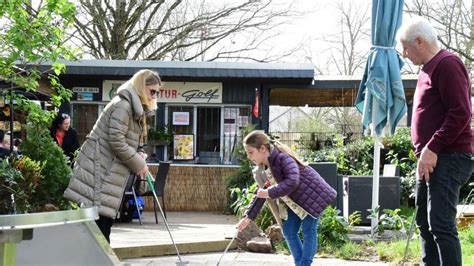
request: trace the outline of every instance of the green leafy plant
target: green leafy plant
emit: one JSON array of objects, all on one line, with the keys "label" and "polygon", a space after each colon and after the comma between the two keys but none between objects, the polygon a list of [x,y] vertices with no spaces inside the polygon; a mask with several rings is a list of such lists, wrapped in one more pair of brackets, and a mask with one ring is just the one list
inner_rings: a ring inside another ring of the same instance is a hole
[{"label": "green leafy plant", "polygon": [[43,177],[40,184],[35,191],[34,196],[36,203],[40,208],[46,204],[52,204],[61,209],[67,209],[69,205],[67,200],[62,197],[63,193],[67,186],[71,175],[71,169],[68,164],[68,160],[61,148],[52,140],[46,127],[40,123],[38,124],[31,123],[26,126],[27,135],[25,140],[22,144],[22,151],[24,155],[29,157],[33,160],[42,163],[41,176]]},{"label": "green leafy plant", "polygon": [[[242,189],[238,188],[231,189],[231,194],[233,194],[237,199],[233,202],[231,206],[232,210],[236,213],[240,220],[244,214],[246,209],[250,203],[255,194],[255,192],[258,188],[256,183],[253,183],[250,187]],[[265,204],[260,211],[256,218],[255,223],[258,226],[263,230],[264,230],[274,223],[275,221],[271,212],[267,205]]]},{"label": "green leafy plant", "polygon": [[40,185],[43,178],[41,172],[44,164],[33,160],[27,156],[23,156],[20,158],[15,158],[13,161],[13,167],[22,174],[24,180],[24,184],[22,184],[22,189],[29,194],[33,194],[36,190],[36,188]]},{"label": "green leafy plant", "polygon": [[319,150],[305,157],[305,160],[311,162],[328,161],[337,163],[338,167],[338,173],[345,175],[367,175],[372,173],[371,167],[373,163],[373,140],[366,137],[355,141],[349,144],[345,145],[342,137],[335,137],[334,145],[332,148]]},{"label": "green leafy plant", "polygon": [[[29,208],[29,198],[28,191],[22,190],[22,184],[24,184],[24,178],[21,173],[21,172],[12,167],[8,159],[3,159],[5,160],[0,160],[0,214],[10,214],[19,211],[21,212],[25,209]],[[19,206],[19,210],[16,209],[18,205]]]},{"label": "green leafy plant", "polygon": [[149,128],[147,133],[147,137],[149,141],[162,142],[169,146],[173,140],[173,134],[167,130],[169,129],[165,126],[161,127],[154,127],[156,128],[151,127]]},{"label": "green leafy plant", "polygon": [[[68,182],[71,171],[61,150],[52,140],[47,130],[55,113],[42,110],[36,103],[15,92],[19,90],[34,92],[39,86],[40,80],[47,80],[51,86],[53,92],[49,95],[53,106],[58,107],[72,96],[72,92],[61,85],[58,77],[65,69],[64,64],[60,63],[58,59],[74,60],[77,52],[66,45],[64,41],[67,30],[74,24],[75,7],[73,3],[67,0],[48,0],[33,4],[29,1],[11,0],[0,3],[0,14],[3,25],[0,31],[0,49],[3,53],[0,57],[0,77],[8,87],[0,92],[4,98],[11,102],[16,100],[16,108],[28,115],[27,120],[26,139],[22,145],[23,154],[32,159],[19,162],[18,171],[4,162],[2,167],[2,187],[0,202],[4,203],[9,202],[9,197],[13,192],[19,212],[35,211],[47,202],[66,209],[67,201],[63,199],[62,194]],[[39,69],[37,65],[45,61],[53,62],[49,69]],[[37,182],[40,175],[41,181]]]},{"label": "green leafy plant", "polygon": [[389,209],[385,209],[384,208],[383,213],[380,217],[380,222],[379,222],[382,226],[384,228],[388,230],[399,230],[403,232],[406,232],[406,225],[408,222],[404,216],[400,214],[400,209],[391,210]]},{"label": "green leafy plant", "polygon": [[[333,147],[316,151],[305,157],[305,161],[314,162],[328,161],[337,163],[338,169],[338,174],[347,175],[372,175],[373,171],[373,138],[369,137],[362,138],[348,144],[344,144],[344,139],[340,134],[334,138]],[[416,159],[413,146],[412,147],[410,132],[408,128],[398,128],[393,136],[383,138],[383,148],[381,152],[380,172],[384,164],[397,164],[400,168],[401,202],[406,206],[410,206],[414,204],[410,198],[414,192],[415,180]]]},{"label": "green leafy plant", "polygon": [[231,205],[231,207],[234,212],[238,217],[239,219],[242,218],[243,214],[244,214],[245,210],[251,201],[257,188],[257,184],[255,183],[248,187],[243,189],[239,188],[235,188],[231,189],[231,195],[235,197],[236,197],[236,199]]},{"label": "green leafy plant", "polygon": [[[388,209],[384,209],[382,215],[378,219],[378,223],[375,227],[375,232],[379,235],[383,234],[385,230],[399,230],[406,234],[406,229],[409,224],[409,222],[405,216],[400,214],[401,210],[399,209],[392,210]],[[372,209],[368,209],[370,214],[366,217],[370,219],[378,217],[379,212],[379,206]]]},{"label": "green leafy plant", "polygon": [[[10,88],[14,95],[9,95],[10,99],[20,97],[15,90],[19,88],[29,91],[35,91],[39,86],[39,79],[47,79],[53,90],[51,100],[54,106],[58,106],[63,102],[71,97],[72,92],[61,85],[57,76],[64,71],[65,67],[58,59],[74,60],[76,51],[64,43],[66,31],[74,24],[75,7],[73,3],[67,0],[52,0],[42,1],[38,4],[31,4],[31,1],[11,0],[0,3],[0,14],[3,26],[0,30],[0,49],[3,53],[0,57],[0,75],[2,79]],[[37,68],[37,64],[46,61],[53,62],[50,68],[46,70]],[[23,104],[36,105],[33,101],[23,98]]]},{"label": "green leafy plant", "polygon": [[341,246],[349,240],[347,235],[349,231],[350,225],[348,221],[342,216],[340,214],[341,211],[331,206],[328,206],[321,216],[319,225],[318,230],[318,240],[321,246]]},{"label": "green leafy plant", "polygon": [[28,157],[24,156],[21,158],[11,158],[0,162],[0,198],[2,202],[0,206],[0,214],[19,213],[26,213],[38,210],[37,202],[35,196],[36,189],[40,185],[42,177],[40,173],[42,168],[40,163],[32,160]]},{"label": "green leafy plant", "polygon": [[356,211],[352,213],[348,216],[349,226],[352,226],[360,224],[362,220],[361,216],[361,212],[360,211]]}]

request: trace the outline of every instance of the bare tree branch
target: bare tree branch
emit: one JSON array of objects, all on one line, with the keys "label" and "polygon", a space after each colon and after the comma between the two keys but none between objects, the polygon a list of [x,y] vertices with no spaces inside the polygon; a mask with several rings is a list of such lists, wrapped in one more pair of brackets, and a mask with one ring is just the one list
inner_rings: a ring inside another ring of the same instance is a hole
[{"label": "bare tree branch", "polygon": [[360,43],[368,42],[370,35],[370,26],[369,5],[358,5],[358,3],[347,1],[338,1],[333,4],[338,12],[339,20],[339,30],[333,34],[327,36],[323,36],[321,40],[328,44],[328,48],[321,52],[328,54],[329,57],[327,65],[335,70],[327,70],[333,74],[344,75],[353,75],[362,71],[366,60],[367,51],[361,51]]},{"label": "bare tree branch", "polygon": [[[249,56],[252,51],[259,48],[256,44],[261,43],[271,38],[277,27],[284,24],[289,19],[299,14],[292,10],[291,4],[275,5],[273,0],[256,0],[237,1],[232,4],[228,4],[217,2],[181,0],[166,1],[162,0],[148,1],[140,1],[106,0],[98,2],[91,0],[79,0],[78,13],[75,24],[78,33],[76,37],[92,56],[97,58],[162,60],[178,57],[182,60],[216,60],[224,58],[239,58],[257,61],[264,61],[279,57],[271,56],[264,58]],[[237,35],[254,35],[250,39],[255,38],[253,49],[248,46],[237,47],[233,45],[225,46],[229,39],[238,38]],[[283,54],[288,54],[297,48],[293,47]]]},{"label": "bare tree branch", "polygon": [[473,11],[474,1],[470,2],[472,7],[468,8],[463,0],[439,0],[435,1],[421,0],[412,0],[405,3],[405,10],[408,14],[422,16],[430,21],[436,29],[439,35],[438,38],[441,44],[448,49],[456,53],[461,57],[468,68],[472,69],[472,65],[474,60],[473,51],[474,28],[472,16],[474,15]]}]

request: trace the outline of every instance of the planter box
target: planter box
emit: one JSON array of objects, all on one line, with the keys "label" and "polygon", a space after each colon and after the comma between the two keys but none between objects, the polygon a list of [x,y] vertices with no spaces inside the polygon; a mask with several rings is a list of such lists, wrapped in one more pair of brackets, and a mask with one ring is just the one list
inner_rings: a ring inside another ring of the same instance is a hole
[{"label": "planter box", "polygon": [[168,142],[161,140],[151,140],[147,142],[147,146],[167,146],[168,144]]},{"label": "planter box", "polygon": [[[370,225],[370,220],[366,217],[370,214],[366,209],[371,209],[372,201],[372,176],[348,176],[343,179],[344,190],[343,201],[343,212],[345,217],[356,211],[360,211],[362,220],[361,225]],[[397,177],[385,177],[381,176],[379,180],[379,198],[380,214],[382,214],[383,209],[395,209],[400,208],[400,179]]]}]

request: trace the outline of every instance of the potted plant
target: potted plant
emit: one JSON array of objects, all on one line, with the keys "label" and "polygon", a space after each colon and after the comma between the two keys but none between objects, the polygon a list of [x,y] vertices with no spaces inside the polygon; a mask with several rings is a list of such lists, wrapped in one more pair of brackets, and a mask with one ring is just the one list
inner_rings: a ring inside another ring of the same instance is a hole
[{"label": "potted plant", "polygon": [[148,131],[148,144],[150,145],[154,145],[161,146],[159,145],[165,146],[171,144],[171,143],[173,139],[173,134],[169,132],[167,127],[166,126],[162,126],[162,127],[149,128]]}]

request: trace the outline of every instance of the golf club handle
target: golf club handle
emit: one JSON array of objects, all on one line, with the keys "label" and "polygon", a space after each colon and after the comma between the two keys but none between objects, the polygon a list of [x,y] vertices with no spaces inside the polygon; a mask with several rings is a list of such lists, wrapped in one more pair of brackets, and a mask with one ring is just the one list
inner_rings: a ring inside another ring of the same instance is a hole
[{"label": "golf club handle", "polygon": [[146,179],[151,190],[155,195],[154,183],[153,185],[151,173],[148,171],[146,174]]}]

